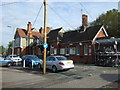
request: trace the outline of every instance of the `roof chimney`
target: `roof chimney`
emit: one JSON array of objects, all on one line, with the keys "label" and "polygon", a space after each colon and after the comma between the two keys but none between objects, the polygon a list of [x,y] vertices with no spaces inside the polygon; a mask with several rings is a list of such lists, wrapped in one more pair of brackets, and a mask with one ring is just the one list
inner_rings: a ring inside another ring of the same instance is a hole
[{"label": "roof chimney", "polygon": [[42,35],[44,33],[44,29],[41,27],[39,30],[39,31]]},{"label": "roof chimney", "polygon": [[88,26],[88,16],[84,14],[82,16],[82,27],[84,28],[84,32]]},{"label": "roof chimney", "polygon": [[32,37],[31,32],[32,34],[31,28],[32,30],[32,26],[31,22],[28,22],[27,27],[27,35],[28,37]]},{"label": "roof chimney", "polygon": [[[44,29],[41,27],[39,30],[40,33],[43,34],[44,34]],[[47,31],[46,29],[46,33],[47,35],[50,31],[50,28],[48,27],[46,27]]]}]

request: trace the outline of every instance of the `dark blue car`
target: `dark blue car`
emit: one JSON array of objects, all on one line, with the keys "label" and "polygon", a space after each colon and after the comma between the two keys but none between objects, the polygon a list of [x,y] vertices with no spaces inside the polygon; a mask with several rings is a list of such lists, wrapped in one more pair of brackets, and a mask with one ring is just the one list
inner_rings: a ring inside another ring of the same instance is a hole
[{"label": "dark blue car", "polygon": [[[32,66],[32,65],[35,66],[39,66],[40,69],[43,62],[41,59],[40,59],[35,55],[24,55],[22,58],[22,66],[24,62],[25,62],[25,66],[33,67]],[[24,61],[24,60],[25,60],[25,61]]]}]

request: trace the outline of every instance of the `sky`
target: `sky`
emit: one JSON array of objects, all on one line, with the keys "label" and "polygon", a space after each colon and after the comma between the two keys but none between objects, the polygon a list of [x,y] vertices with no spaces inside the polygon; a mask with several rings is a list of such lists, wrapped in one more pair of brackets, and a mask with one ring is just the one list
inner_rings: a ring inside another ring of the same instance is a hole
[{"label": "sky", "polygon": [[[53,1],[47,0],[48,1],[47,20],[47,26],[52,28],[53,29],[61,27],[63,27],[65,31],[69,30],[73,30],[73,29],[78,27],[81,26],[81,22],[82,22],[81,18],[82,14],[87,14],[88,16],[88,21],[89,23],[93,21],[100,15],[103,13],[105,13],[109,10],[116,9],[118,9],[118,0],[114,0],[114,3],[113,0],[107,0],[101,1],[103,0],[98,0],[96,3],[95,0],[87,0],[84,2],[81,0],[67,0],[64,2],[65,0],[51,0]],[[39,0],[34,0],[34,3],[33,0],[1,0],[0,3],[0,41],[0,45],[4,45],[5,47],[8,45],[9,41],[12,41],[16,30],[16,28],[22,28],[27,29],[27,24],[29,21],[33,24],[40,8],[42,4],[42,0],[39,2],[37,1]],[[37,30],[41,27],[43,27],[43,6],[36,21],[36,22],[33,27],[37,29]],[[14,4],[4,5],[8,3],[12,3]],[[13,2],[17,2],[18,3],[13,3]],[[82,3],[82,7],[81,5]],[[81,10],[82,8],[82,12]],[[8,27],[9,26],[11,27]]]}]

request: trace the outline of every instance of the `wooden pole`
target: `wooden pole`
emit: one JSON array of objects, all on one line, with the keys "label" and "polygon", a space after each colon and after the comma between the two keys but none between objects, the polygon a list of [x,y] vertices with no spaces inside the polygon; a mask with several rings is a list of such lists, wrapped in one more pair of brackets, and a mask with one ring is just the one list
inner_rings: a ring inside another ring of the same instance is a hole
[{"label": "wooden pole", "polygon": [[[46,36],[46,30],[47,18],[46,20],[47,14],[47,4],[46,0],[44,0],[44,44],[47,43]],[[44,55],[43,68],[43,74],[46,74],[46,48],[44,48]]]}]

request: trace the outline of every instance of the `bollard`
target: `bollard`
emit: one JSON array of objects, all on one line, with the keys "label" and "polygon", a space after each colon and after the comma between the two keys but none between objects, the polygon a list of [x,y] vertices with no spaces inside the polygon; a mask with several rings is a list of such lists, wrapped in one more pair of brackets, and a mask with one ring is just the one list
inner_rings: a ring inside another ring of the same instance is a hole
[{"label": "bollard", "polygon": [[23,62],[23,66],[25,69],[25,59]]},{"label": "bollard", "polygon": [[33,59],[32,61],[32,70],[33,68]]},{"label": "bollard", "polygon": [[16,66],[18,66],[18,61],[16,61]]}]

